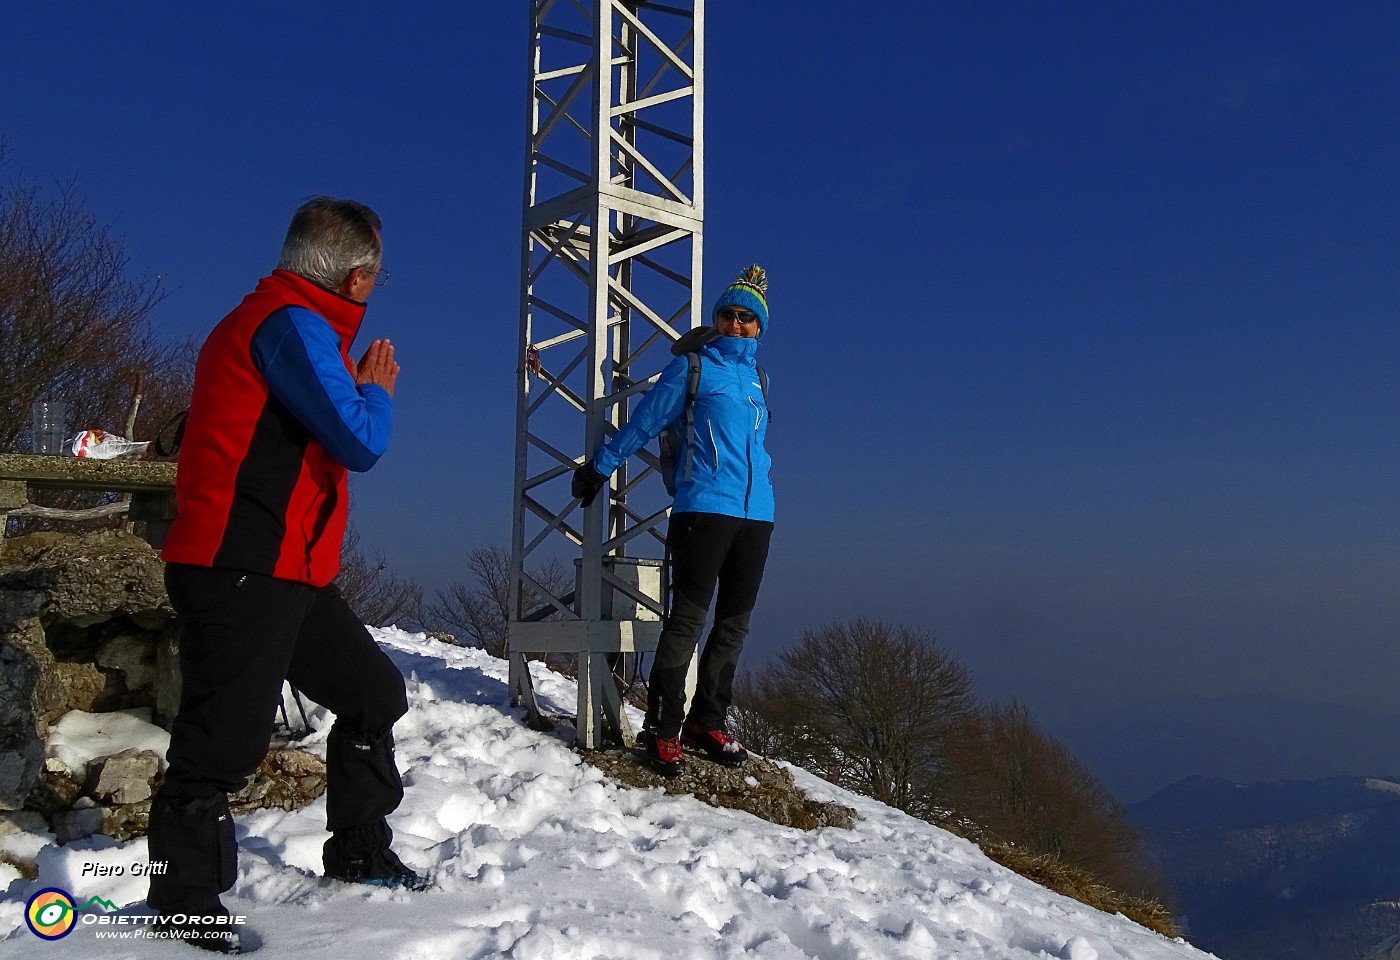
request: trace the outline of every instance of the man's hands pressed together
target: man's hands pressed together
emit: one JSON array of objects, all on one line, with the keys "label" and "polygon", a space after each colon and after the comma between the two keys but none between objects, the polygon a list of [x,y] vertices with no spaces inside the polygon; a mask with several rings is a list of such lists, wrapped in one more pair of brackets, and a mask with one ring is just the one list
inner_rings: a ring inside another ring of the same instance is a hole
[{"label": "man's hands pressed together", "polygon": [[356,379],[357,385],[374,384],[380,386],[392,397],[400,366],[394,359],[394,348],[388,339],[373,340],[358,364]]}]

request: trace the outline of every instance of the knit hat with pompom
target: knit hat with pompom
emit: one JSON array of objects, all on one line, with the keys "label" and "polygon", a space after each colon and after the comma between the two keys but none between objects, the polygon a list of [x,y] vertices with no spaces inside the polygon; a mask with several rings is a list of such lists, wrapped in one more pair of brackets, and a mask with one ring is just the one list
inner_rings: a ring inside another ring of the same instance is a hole
[{"label": "knit hat with pompom", "polygon": [[737,306],[750,310],[758,316],[759,334],[761,338],[768,327],[769,316],[766,295],[768,284],[766,272],[761,266],[754,264],[744,269],[735,281],[724,290],[718,299],[712,312],[712,320],[717,318],[720,311],[726,306]]}]

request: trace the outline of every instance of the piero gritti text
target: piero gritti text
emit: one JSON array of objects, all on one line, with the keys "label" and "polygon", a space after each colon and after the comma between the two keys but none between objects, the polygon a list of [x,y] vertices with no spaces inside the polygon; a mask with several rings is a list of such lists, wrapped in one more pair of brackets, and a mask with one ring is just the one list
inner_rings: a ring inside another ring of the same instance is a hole
[{"label": "piero gritti text", "polygon": [[93,861],[84,861],[79,876],[86,877],[161,876],[165,875],[168,865],[165,861],[134,861],[130,865],[114,864],[104,864]]}]

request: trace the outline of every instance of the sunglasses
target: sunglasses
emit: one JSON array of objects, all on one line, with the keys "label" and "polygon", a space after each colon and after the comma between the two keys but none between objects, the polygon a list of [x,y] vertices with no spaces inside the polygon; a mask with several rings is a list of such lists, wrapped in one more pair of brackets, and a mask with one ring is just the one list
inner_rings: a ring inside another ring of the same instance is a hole
[{"label": "sunglasses", "polygon": [[729,307],[725,307],[718,313],[719,317],[726,320],[733,321],[743,324],[748,324],[757,322],[758,316],[751,311]]}]

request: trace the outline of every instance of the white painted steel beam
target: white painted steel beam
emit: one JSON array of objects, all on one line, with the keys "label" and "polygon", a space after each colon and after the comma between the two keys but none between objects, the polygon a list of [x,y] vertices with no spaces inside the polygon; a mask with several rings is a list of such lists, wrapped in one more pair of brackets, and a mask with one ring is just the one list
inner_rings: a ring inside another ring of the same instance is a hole
[{"label": "white painted steel beam", "polygon": [[[524,185],[509,639],[512,696],[537,712],[525,659],[527,654],[565,654],[578,656],[578,740],[585,747],[603,746],[605,727],[627,733],[608,663],[609,657],[653,651],[659,631],[660,590],[613,572],[624,551],[648,544],[661,554],[669,508],[650,451],[616,471],[605,494],[585,510],[569,491],[571,470],[626,423],[646,387],[670,358],[669,344],[704,319],[699,297],[703,212],[703,0],[660,4],[647,0],[531,0],[528,121]],[[553,595],[533,572],[551,560],[578,570],[575,584]],[[614,619],[614,608],[640,619]]]}]

